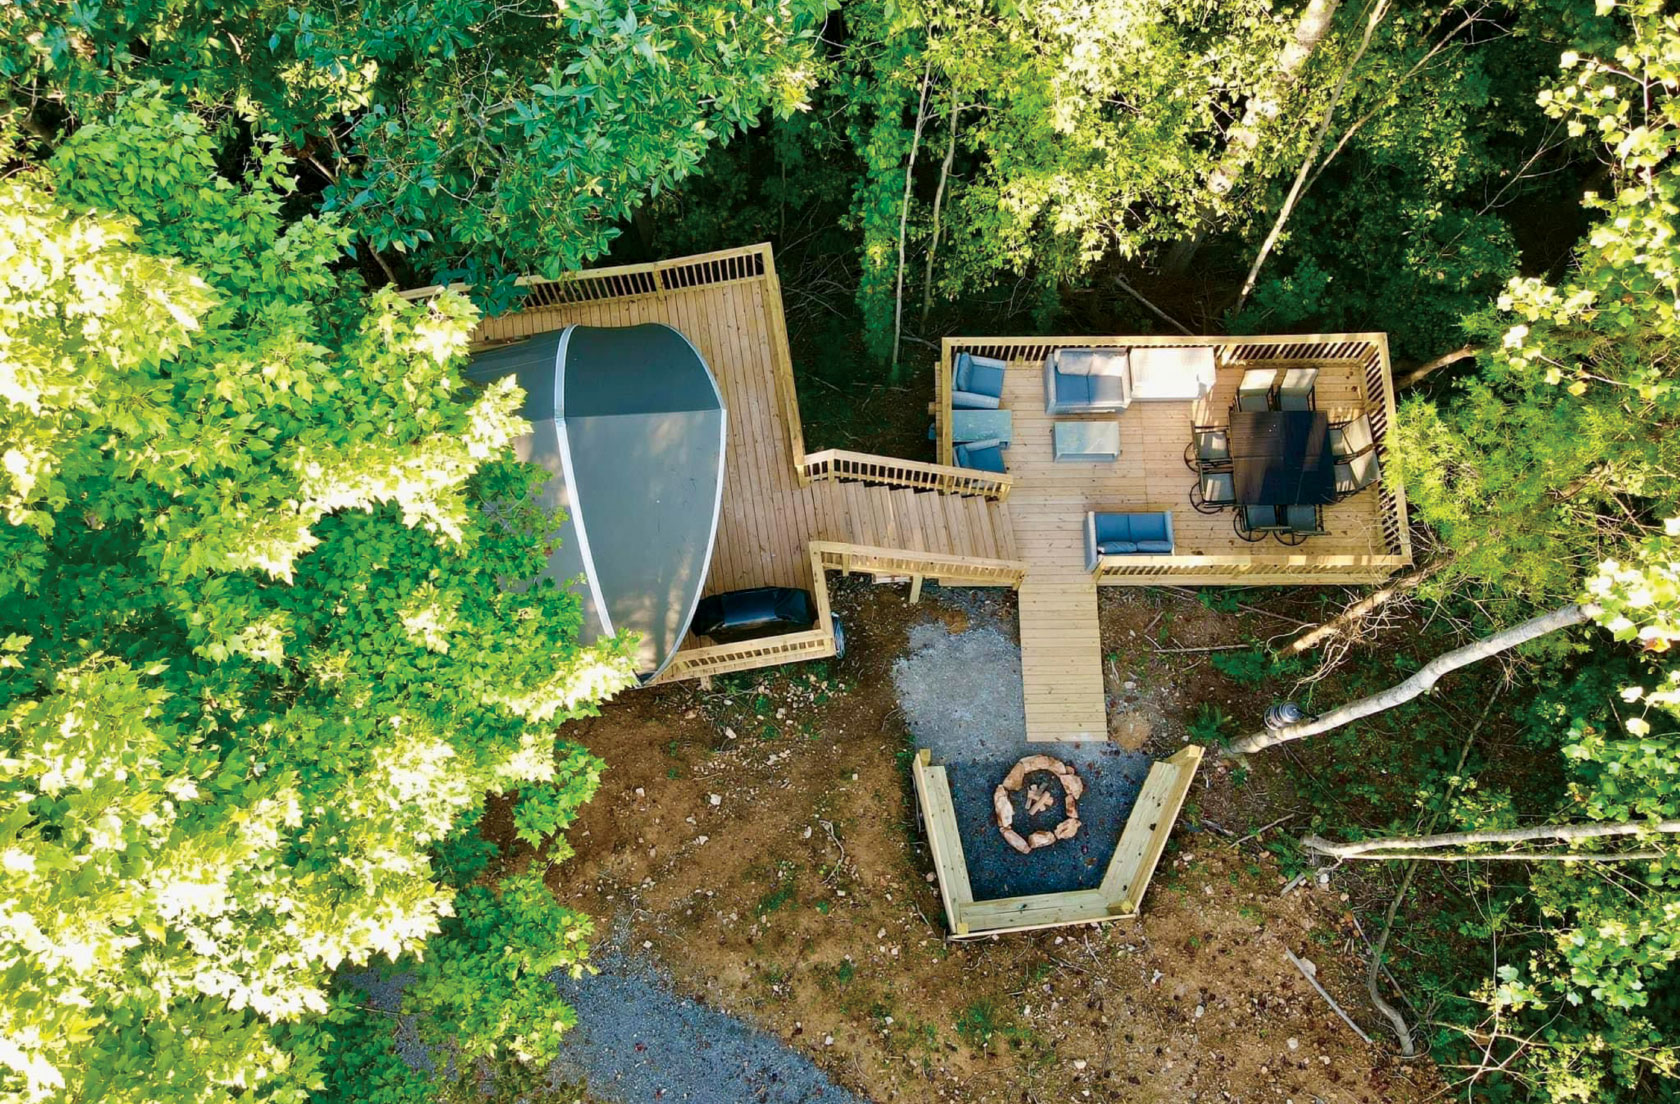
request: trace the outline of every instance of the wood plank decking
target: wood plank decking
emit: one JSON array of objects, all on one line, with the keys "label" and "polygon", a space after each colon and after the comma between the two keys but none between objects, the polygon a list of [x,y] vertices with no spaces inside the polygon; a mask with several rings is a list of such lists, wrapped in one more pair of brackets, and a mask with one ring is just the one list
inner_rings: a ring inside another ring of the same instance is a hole
[{"label": "wood plank decking", "polygon": [[[852,482],[802,480],[803,444],[786,344],[780,293],[767,247],[755,247],[763,258],[741,275],[673,290],[631,283],[628,294],[553,302],[484,321],[474,337],[479,345],[516,340],[574,324],[622,326],[656,321],[674,327],[695,344],[717,378],[728,413],[725,482],[718,533],[704,594],[771,584],[811,589],[813,581],[809,544],[815,540],[939,555],[964,560],[1013,560],[1014,536],[1006,503],[981,497]],[[671,268],[692,267],[693,258],[670,263]],[[703,644],[691,637],[684,648]]]},{"label": "wood plank decking", "polygon": [[[526,308],[480,323],[477,345],[512,341],[575,323],[615,327],[655,321],[677,328],[696,345],[718,379],[728,412],[725,483],[718,535],[704,594],[769,584],[816,589],[815,566],[912,580],[912,598],[925,578],[980,585],[1018,585],[1027,738],[1037,741],[1104,739],[1108,735],[1095,586],[1176,583],[1206,585],[1376,582],[1411,561],[1403,491],[1388,481],[1325,510],[1328,534],[1297,548],[1241,542],[1228,512],[1203,516],[1188,506],[1193,477],[1181,459],[1193,425],[1223,422],[1245,367],[1311,365],[1319,368],[1317,406],[1337,421],[1368,413],[1382,459],[1395,404],[1383,334],[1194,338],[1100,337],[947,339],[942,350],[935,407],[940,465],[836,451],[805,453],[780,291],[768,245],[575,274],[559,280],[528,279]],[[1052,418],[1044,412],[1042,360],[1053,347],[1187,344],[1213,346],[1219,370],[1212,395],[1195,402],[1134,402],[1118,420],[1121,458],[1107,463],[1055,463],[1052,454]],[[962,348],[1007,361],[1002,406],[1014,416],[1007,477],[951,468],[949,393],[953,357]],[[1107,558],[1094,574],[1084,561],[1083,520],[1088,510],[1171,509],[1176,547],[1171,555]],[[805,640],[827,627],[727,660],[691,637],[680,654],[701,650],[718,669],[741,669],[832,652],[832,641]]]}]

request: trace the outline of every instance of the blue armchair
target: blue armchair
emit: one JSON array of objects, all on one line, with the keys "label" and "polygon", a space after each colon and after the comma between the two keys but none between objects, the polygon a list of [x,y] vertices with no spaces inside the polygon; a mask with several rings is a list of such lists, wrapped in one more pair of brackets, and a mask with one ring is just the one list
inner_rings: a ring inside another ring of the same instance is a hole
[{"label": "blue armchair", "polygon": [[954,453],[957,466],[974,470],[998,473],[1006,473],[1007,469],[1003,453],[1009,443],[1000,437],[984,440],[955,444]]},{"label": "blue armchair", "polygon": [[996,409],[1000,407],[1006,362],[993,358],[982,357],[963,352],[957,354],[954,369],[952,400],[952,409]]}]

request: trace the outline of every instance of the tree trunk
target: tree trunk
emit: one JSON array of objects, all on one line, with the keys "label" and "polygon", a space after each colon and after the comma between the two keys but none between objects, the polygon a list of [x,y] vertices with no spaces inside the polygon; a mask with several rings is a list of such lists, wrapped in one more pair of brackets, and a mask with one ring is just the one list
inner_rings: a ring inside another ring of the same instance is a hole
[{"label": "tree trunk", "polygon": [[1319,734],[1400,705],[1430,690],[1441,677],[1459,668],[1559,630],[1585,622],[1600,611],[1598,607],[1588,604],[1573,604],[1536,617],[1469,645],[1438,656],[1405,681],[1377,694],[1350,703],[1321,716],[1275,730],[1261,731],[1234,743],[1226,755],[1250,754],[1283,743]]},{"label": "tree trunk", "polygon": [[898,375],[902,329],[903,297],[908,212],[912,196],[914,166],[924,125],[932,63],[930,58],[924,68],[912,141],[906,166],[898,242],[898,259],[896,283],[894,333],[891,363],[891,374],[895,380]]},{"label": "tree trunk", "polygon": [[[1330,28],[1341,0],[1309,0],[1297,21],[1294,36],[1279,55],[1277,67],[1267,85],[1249,98],[1242,120],[1230,132],[1221,159],[1209,177],[1208,188],[1216,196],[1223,196],[1232,190],[1247,168],[1259,143],[1262,128],[1277,117],[1307,62]],[[1193,232],[1169,248],[1162,270],[1171,275],[1184,275],[1215,218],[1215,203],[1205,200],[1196,207]]]},{"label": "tree trunk", "polygon": [[1429,564],[1400,577],[1350,605],[1335,617],[1309,629],[1287,646],[1286,652],[1298,655],[1317,647],[1334,637],[1353,630],[1363,619],[1397,596],[1415,589],[1454,562],[1452,556],[1440,556]]},{"label": "tree trunk", "polygon": [[955,154],[959,110],[957,86],[953,83],[951,98],[948,142],[941,168],[932,208],[932,224],[926,262],[921,318],[924,329],[930,312],[936,253],[940,235],[942,202]]},{"label": "tree trunk", "polygon": [[1408,371],[1394,382],[1397,389],[1413,386],[1440,369],[1476,356],[1482,351],[1482,346],[1467,344],[1457,349],[1428,361]]},{"label": "tree trunk", "polygon": [[1261,268],[1278,239],[1303,191],[1309,173],[1317,159],[1326,139],[1335,114],[1351,77],[1367,49],[1376,28],[1388,10],[1388,0],[1378,0],[1368,20],[1358,48],[1338,78],[1316,134],[1281,210],[1255,259],[1235,305],[1234,313],[1240,313],[1255,285]]},{"label": "tree trunk", "polygon": [[1464,859],[1513,859],[1563,861],[1580,860],[1615,860],[1640,857],[1660,857],[1664,852],[1656,851],[1562,855],[1543,852],[1522,853],[1467,854],[1462,852],[1436,853],[1441,850],[1479,844],[1530,842],[1544,840],[1571,842],[1583,840],[1633,836],[1646,832],[1680,835],[1680,819],[1672,820],[1535,826],[1528,828],[1481,830],[1352,842],[1336,844],[1315,835],[1304,836],[1301,843],[1309,850],[1341,859],[1371,859],[1416,858],[1437,861],[1458,861]]}]

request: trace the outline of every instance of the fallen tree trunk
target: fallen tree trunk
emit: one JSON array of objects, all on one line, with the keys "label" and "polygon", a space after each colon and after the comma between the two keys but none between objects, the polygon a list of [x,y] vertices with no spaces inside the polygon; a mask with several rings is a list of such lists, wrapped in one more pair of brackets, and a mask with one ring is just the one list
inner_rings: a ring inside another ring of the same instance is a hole
[{"label": "fallen tree trunk", "polygon": [[1545,825],[1526,828],[1477,830],[1336,844],[1315,835],[1304,836],[1302,843],[1307,850],[1342,859],[1422,858],[1426,860],[1453,861],[1464,859],[1489,859],[1596,860],[1661,857],[1661,851],[1563,855],[1542,852],[1477,854],[1459,853],[1440,854],[1440,850],[1482,844],[1533,842],[1542,840],[1572,842],[1583,840],[1633,836],[1648,832],[1680,835],[1680,819],[1655,821]]},{"label": "fallen tree trunk", "polygon": [[1415,385],[1436,371],[1464,360],[1474,358],[1483,350],[1479,345],[1468,344],[1424,363],[1408,371],[1395,381],[1396,390]]},{"label": "fallen tree trunk", "polygon": [[1289,653],[1298,655],[1317,647],[1334,637],[1353,630],[1363,619],[1397,596],[1415,589],[1451,564],[1452,557],[1441,557],[1431,563],[1397,578],[1363,598],[1351,604],[1335,617],[1309,629],[1288,644],[1285,650]]},{"label": "fallen tree trunk", "polygon": [[1319,716],[1285,727],[1256,733],[1234,743],[1225,754],[1231,756],[1254,753],[1279,744],[1319,734],[1400,705],[1430,690],[1440,678],[1454,670],[1564,628],[1583,623],[1599,612],[1598,607],[1588,604],[1573,604],[1536,617],[1471,644],[1437,657],[1402,683]]}]

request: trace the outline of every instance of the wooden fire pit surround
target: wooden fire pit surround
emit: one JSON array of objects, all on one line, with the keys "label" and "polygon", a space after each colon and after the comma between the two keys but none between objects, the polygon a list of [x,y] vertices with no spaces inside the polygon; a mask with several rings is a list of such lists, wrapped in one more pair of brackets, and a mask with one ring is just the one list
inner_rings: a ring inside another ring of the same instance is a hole
[{"label": "wooden fire pit surround", "polygon": [[[933,764],[928,749],[920,749],[912,762],[913,781],[951,938],[968,939],[1003,933],[1135,917],[1203,755],[1202,747],[1190,744],[1168,759],[1153,763],[1123,828],[1099,888],[974,901],[945,766]],[[1067,815],[1055,831],[1027,835],[1015,849],[1032,852],[1036,836],[1051,836],[1035,846],[1048,846],[1063,838],[1070,838],[1082,827],[1077,815],[1077,798],[1084,793],[1084,783],[1072,768],[1048,756],[1029,756],[1017,764],[994,793],[994,813],[1007,841],[1013,833],[1013,796],[1036,770],[1051,771],[1062,784]]]}]

